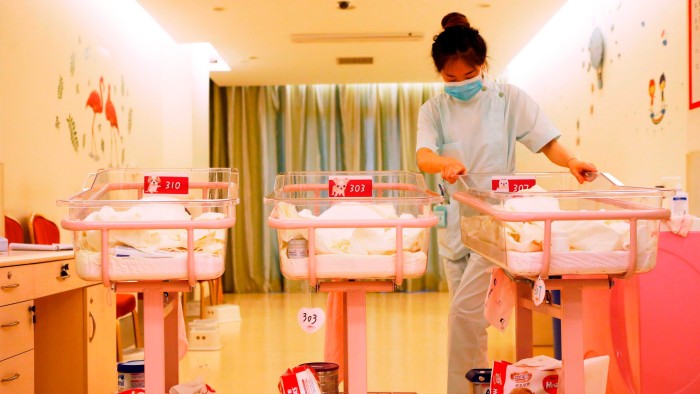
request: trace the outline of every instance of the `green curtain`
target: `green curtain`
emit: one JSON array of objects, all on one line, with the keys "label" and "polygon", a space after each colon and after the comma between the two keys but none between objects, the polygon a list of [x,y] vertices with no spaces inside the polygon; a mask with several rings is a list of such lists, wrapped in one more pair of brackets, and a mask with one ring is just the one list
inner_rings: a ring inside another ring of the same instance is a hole
[{"label": "green curtain", "polygon": [[[210,147],[212,167],[233,167],[240,171],[240,203],[237,208],[237,222],[229,237],[226,269],[223,278],[225,292],[262,292],[295,291],[305,287],[303,282],[286,280],[280,273],[276,233],[265,223],[271,208],[264,204],[264,196],[273,191],[275,175],[288,171],[399,170],[418,171],[415,161],[415,140],[419,107],[442,89],[442,84],[380,84],[217,87],[212,81],[210,92]],[[408,291],[447,290],[439,262],[434,229],[427,271],[423,277],[406,281],[402,289]],[[436,176],[426,176],[430,188],[437,191]]]}]

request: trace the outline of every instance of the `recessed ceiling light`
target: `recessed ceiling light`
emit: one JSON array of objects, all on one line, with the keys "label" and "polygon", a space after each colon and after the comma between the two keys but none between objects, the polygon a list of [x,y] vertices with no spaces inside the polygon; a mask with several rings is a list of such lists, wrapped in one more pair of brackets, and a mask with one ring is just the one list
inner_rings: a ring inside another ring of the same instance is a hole
[{"label": "recessed ceiling light", "polygon": [[479,3],[478,2],[477,7],[482,8],[490,8],[491,5],[487,3]]},{"label": "recessed ceiling light", "polygon": [[213,11],[220,12],[225,10],[225,8],[223,7],[217,6],[219,7],[215,7],[214,6]]},{"label": "recessed ceiling light", "polygon": [[337,3],[337,7],[341,10],[350,10],[355,8],[355,6],[350,3],[352,2],[348,1],[338,1]]}]

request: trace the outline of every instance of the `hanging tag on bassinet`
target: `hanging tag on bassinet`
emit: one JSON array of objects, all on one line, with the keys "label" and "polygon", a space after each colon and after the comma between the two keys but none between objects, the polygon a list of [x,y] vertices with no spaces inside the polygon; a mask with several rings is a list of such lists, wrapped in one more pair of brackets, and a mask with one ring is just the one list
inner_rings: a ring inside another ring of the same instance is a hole
[{"label": "hanging tag on bassinet", "polygon": [[538,306],[544,301],[546,292],[545,284],[541,277],[538,276],[538,279],[534,283],[532,290],[532,299],[535,305]]},{"label": "hanging tag on bassinet", "polygon": [[313,308],[301,307],[297,315],[298,322],[301,327],[304,331],[308,333],[312,333],[316,331],[322,327],[325,321],[325,312],[320,308]]}]

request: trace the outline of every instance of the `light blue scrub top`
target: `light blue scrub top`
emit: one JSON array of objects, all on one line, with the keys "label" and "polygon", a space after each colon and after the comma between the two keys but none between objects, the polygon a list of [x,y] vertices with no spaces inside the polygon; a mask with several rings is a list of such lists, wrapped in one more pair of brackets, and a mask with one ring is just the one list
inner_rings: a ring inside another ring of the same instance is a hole
[{"label": "light blue scrub top", "polygon": [[[416,151],[422,148],[427,148],[442,156],[459,159],[465,166],[468,172],[477,173],[510,173],[515,171],[515,141],[521,142],[532,152],[538,152],[548,143],[561,135],[560,131],[554,126],[540,109],[536,102],[520,89],[512,85],[496,83],[484,80],[482,90],[469,100],[463,101],[454,98],[443,92],[424,103],[419,113]],[[440,255],[453,260],[459,259],[469,252],[461,240],[461,234],[458,201],[451,200],[448,210],[448,221],[446,231],[439,231]],[[451,185],[445,182],[449,195],[457,191],[458,182]]]}]

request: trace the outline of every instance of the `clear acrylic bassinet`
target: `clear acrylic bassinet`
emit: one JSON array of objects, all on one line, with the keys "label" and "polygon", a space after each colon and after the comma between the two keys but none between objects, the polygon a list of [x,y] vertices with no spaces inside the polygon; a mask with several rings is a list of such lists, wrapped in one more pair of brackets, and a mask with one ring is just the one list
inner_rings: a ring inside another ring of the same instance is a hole
[{"label": "clear acrylic bassinet", "polygon": [[440,197],[426,188],[422,175],[406,171],[368,171],[364,172],[293,172],[277,175],[274,192],[266,197],[266,202],[274,207],[267,223],[277,229],[281,270],[284,276],[291,279],[309,279],[313,286],[318,279],[395,279],[398,284],[404,278],[414,278],[423,275],[426,268],[430,228],[438,222],[432,211],[432,205],[440,201]]},{"label": "clear acrylic bassinet", "polygon": [[61,221],[63,228],[74,231],[74,245],[78,275],[85,280],[101,280],[105,283],[124,281],[187,280],[192,287],[197,280],[215,279],[223,273],[228,228],[235,224],[235,207],[238,202],[238,172],[225,168],[205,169],[106,169],[88,176],[80,193],[58,202],[60,206],[68,206],[68,217]]},{"label": "clear acrylic bassinet", "polygon": [[549,275],[580,274],[631,274],[650,270],[655,266],[657,250],[660,220],[669,217],[670,211],[661,208],[663,196],[669,191],[660,189],[624,186],[608,173],[590,173],[588,182],[581,184],[569,173],[547,173],[485,174],[473,173],[460,177],[458,191],[451,196],[460,203],[460,220],[462,240],[466,246],[515,275],[541,277],[545,278]]}]

